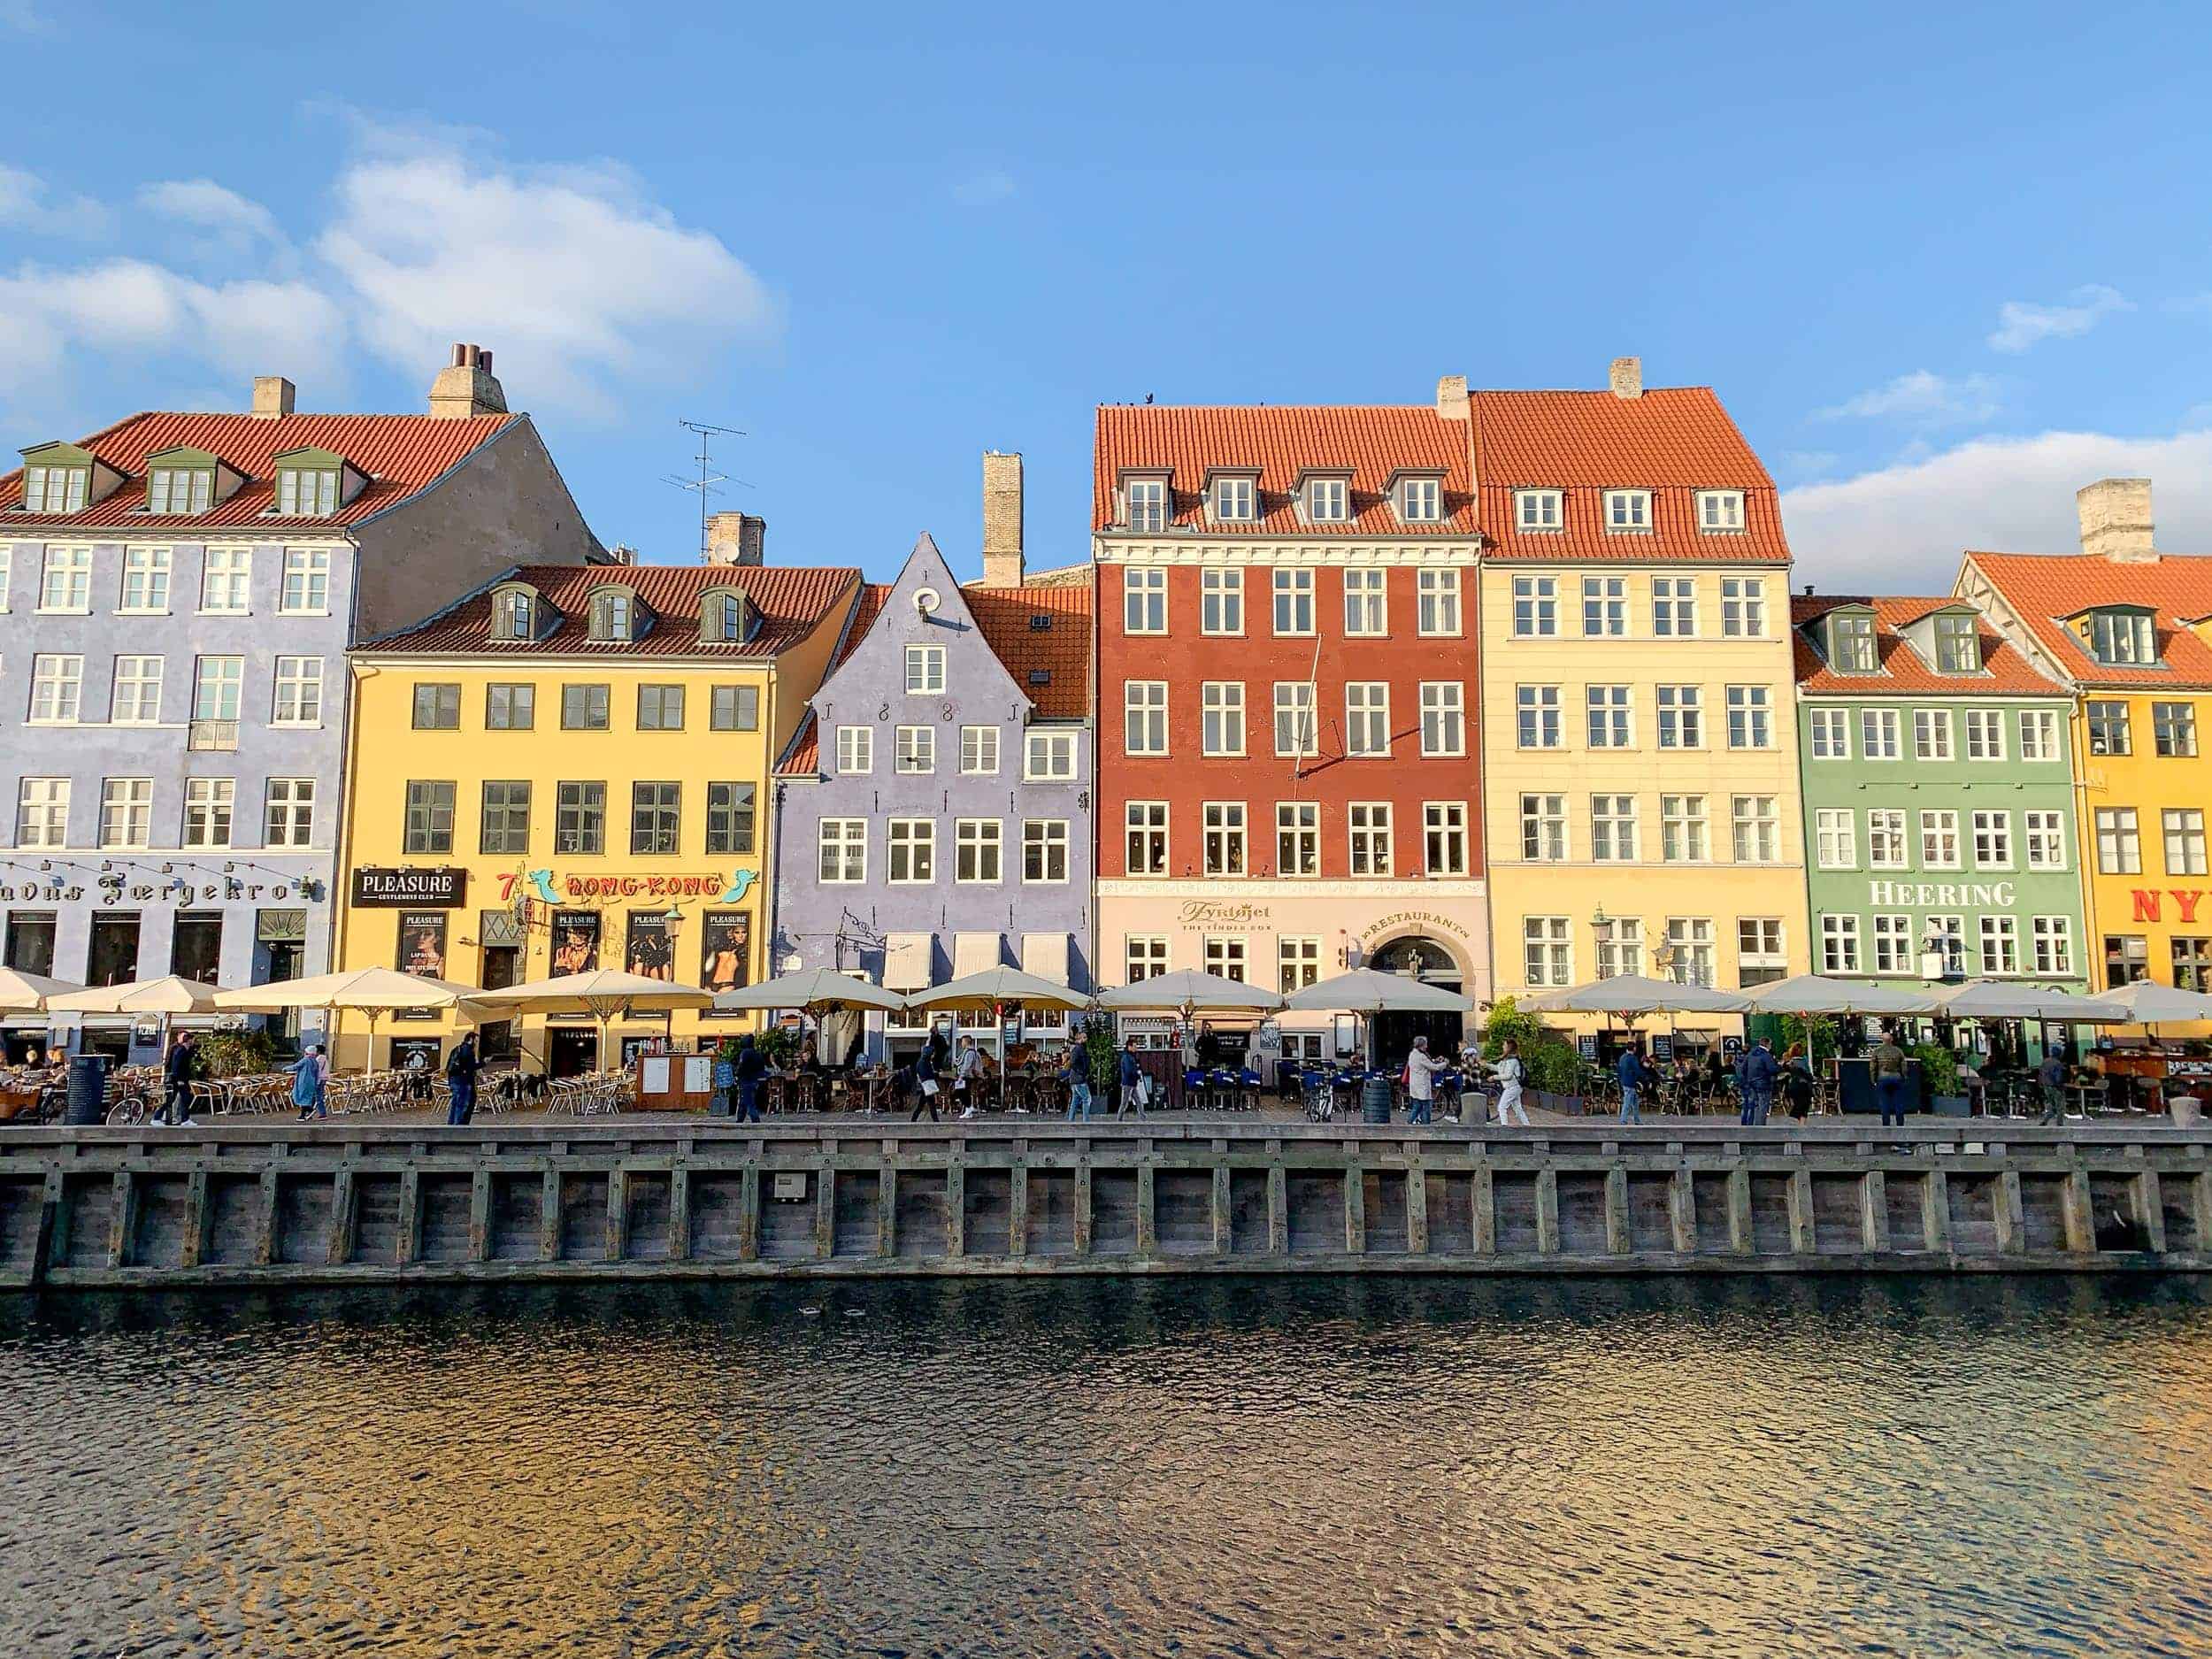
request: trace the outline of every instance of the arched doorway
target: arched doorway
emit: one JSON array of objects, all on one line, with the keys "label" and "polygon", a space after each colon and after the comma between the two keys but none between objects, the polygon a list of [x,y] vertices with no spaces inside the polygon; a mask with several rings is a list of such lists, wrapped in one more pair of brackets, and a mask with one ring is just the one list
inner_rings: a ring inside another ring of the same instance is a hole
[{"label": "arched doorway", "polygon": [[[1373,1034],[1374,1063],[1388,1070],[1402,1066],[1416,1036],[1427,1035],[1432,1054],[1440,1058],[1454,1053],[1462,1039],[1464,1016],[1455,1013],[1418,1013],[1397,1012],[1380,1015]],[[1463,970],[1451,951],[1434,939],[1410,934],[1378,945],[1365,965],[1375,971],[1418,979],[1420,983],[1455,993],[1463,992]]]}]

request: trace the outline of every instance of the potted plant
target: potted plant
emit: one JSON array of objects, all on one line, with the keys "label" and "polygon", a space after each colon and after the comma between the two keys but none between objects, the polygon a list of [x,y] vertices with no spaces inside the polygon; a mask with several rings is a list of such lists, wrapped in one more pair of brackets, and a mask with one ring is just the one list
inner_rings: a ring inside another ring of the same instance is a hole
[{"label": "potted plant", "polygon": [[1962,1118],[1970,1116],[1970,1102],[1959,1089],[1960,1071],[1955,1055],[1949,1048],[1937,1043],[1924,1042],[1916,1045],[1910,1054],[1919,1064],[1924,1094],[1929,1110],[1936,1115]]},{"label": "potted plant", "polygon": [[1581,1068],[1578,1050],[1531,1016],[1521,1012],[1510,996],[1499,1000],[1485,1021],[1482,1050],[1486,1058],[1495,1059],[1508,1039],[1517,1042],[1523,1066],[1525,1088],[1535,1097],[1532,1103],[1549,1110],[1578,1114],[1583,1108],[1579,1092]]}]

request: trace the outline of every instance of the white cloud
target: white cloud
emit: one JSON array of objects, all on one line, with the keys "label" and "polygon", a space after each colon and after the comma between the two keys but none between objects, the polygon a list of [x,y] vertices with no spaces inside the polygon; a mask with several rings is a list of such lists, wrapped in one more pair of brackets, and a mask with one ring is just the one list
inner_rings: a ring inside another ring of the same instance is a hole
[{"label": "white cloud", "polygon": [[952,188],[953,200],[960,205],[973,207],[992,205],[1012,197],[1017,192],[1017,184],[1010,173],[999,167],[977,172],[956,182]]},{"label": "white cloud", "polygon": [[[111,227],[111,218],[104,205],[87,196],[55,195],[39,175],[0,162],[0,223],[41,235],[91,240],[104,236]],[[6,15],[0,7],[0,19]]]},{"label": "white cloud", "polygon": [[2134,310],[2133,304],[2108,285],[2089,284],[2072,291],[2065,303],[2047,304],[2010,300],[2001,305],[1998,328],[1986,338],[1991,349],[2011,354],[2022,353],[2045,340],[2076,336],[2086,333],[2107,315]]},{"label": "white cloud", "polygon": [[223,248],[243,254],[265,246],[287,247],[288,241],[266,207],[205,178],[188,180],[162,181],[143,186],[138,193],[138,202],[150,211],[204,231]]},{"label": "white cloud", "polygon": [[1859,394],[1839,404],[1816,411],[1816,419],[1884,419],[1923,427],[1977,421],[1988,419],[2003,406],[2003,388],[1994,378],[1979,374],[1947,378],[1924,369],[1902,374],[1884,385]]},{"label": "white cloud", "polygon": [[2090,433],[2051,432],[2031,437],[1978,439],[1921,459],[1841,480],[1812,484],[1783,492],[1784,521],[1801,574],[1831,591],[1947,592],[1963,549],[2064,553],[2078,549],[2074,494],[2083,485],[2113,475],[2153,478],[2160,546],[2179,551],[2212,553],[2212,428],[2143,440]]}]

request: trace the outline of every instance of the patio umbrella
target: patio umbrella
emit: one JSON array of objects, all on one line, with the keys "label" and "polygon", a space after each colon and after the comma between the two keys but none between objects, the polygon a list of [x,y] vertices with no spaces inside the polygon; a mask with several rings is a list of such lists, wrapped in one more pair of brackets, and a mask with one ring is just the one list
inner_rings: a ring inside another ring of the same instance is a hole
[{"label": "patio umbrella", "polygon": [[[771,1010],[796,1009],[820,1025],[826,1013],[839,1010],[899,1012],[907,1007],[907,997],[847,972],[819,965],[715,995],[712,1003],[717,1010]],[[868,1078],[868,1110],[874,1110],[874,1077]]]},{"label": "patio umbrella", "polygon": [[74,983],[0,967],[0,1013],[36,1013],[47,1010],[49,997],[81,991],[83,987]]},{"label": "patio umbrella", "polygon": [[554,977],[489,991],[467,991],[466,999],[482,1010],[510,1009],[546,1014],[582,1012],[591,1015],[600,1025],[600,1064],[605,1070],[611,1020],[626,1007],[637,1011],[672,1013],[676,1009],[705,1007],[715,1002],[715,995],[701,987],[610,969]]},{"label": "patio umbrella", "polygon": [[1186,969],[1102,990],[1095,999],[1102,1007],[1124,1011],[1181,1011],[1187,1017],[1194,1012],[1273,1012],[1284,1007],[1284,998],[1260,987],[1221,976]]},{"label": "patio umbrella", "polygon": [[1087,1006],[1091,999],[1067,987],[1001,964],[942,984],[907,995],[905,1001],[909,1008],[991,1008],[998,1028],[1000,1071],[1000,1102],[1003,1109],[1005,1087],[1005,1043],[1003,1013],[1008,1007],[1026,1006],[1079,1010]]},{"label": "patio umbrella", "polygon": [[209,1013],[218,1010],[216,987],[170,974],[155,979],[92,987],[49,998],[49,1009],[55,1011],[105,1014],[154,1014],[161,1018],[162,1049],[168,1049],[173,1016]]},{"label": "patio umbrella", "polygon": [[1752,1001],[1743,994],[1624,973],[1563,990],[1540,994],[1519,999],[1517,1006],[1529,1012],[1578,1012],[1617,1015],[1632,1019],[1654,1012],[1697,1012],[1742,1013],[1752,1010]]},{"label": "patio umbrella", "polygon": [[2160,984],[2146,979],[2098,994],[2095,1000],[2125,1010],[2130,1022],[2149,1028],[2158,1025],[2212,1020],[2212,995]]},{"label": "patio umbrella", "polygon": [[217,992],[212,1001],[219,1010],[266,1013],[313,1009],[325,1010],[325,1037],[334,1056],[337,1015],[343,1010],[359,1010],[368,1014],[372,1047],[378,1017],[393,1010],[424,1008],[456,1010],[466,1018],[477,1018],[472,1000],[483,995],[472,987],[380,967],[372,967]]},{"label": "patio umbrella", "polygon": [[1898,1017],[1927,1016],[1941,1011],[1937,998],[1931,994],[1807,973],[1763,986],[1744,993],[1754,1011],[1778,1014]]},{"label": "patio umbrella", "polygon": [[2135,1018],[2129,1010],[2114,1001],[2046,989],[2001,979],[1976,979],[1937,995],[1938,1012],[1956,1018],[2027,1020],[2093,1024],[2126,1024]]},{"label": "patio umbrella", "polygon": [[1358,1015],[1366,1027],[1369,1064],[1374,1064],[1372,1021],[1384,1012],[1471,1012],[1475,1005],[1471,998],[1423,982],[1410,975],[1363,968],[1353,970],[1301,989],[1286,999],[1285,1008],[1297,1011],[1345,1011]]}]

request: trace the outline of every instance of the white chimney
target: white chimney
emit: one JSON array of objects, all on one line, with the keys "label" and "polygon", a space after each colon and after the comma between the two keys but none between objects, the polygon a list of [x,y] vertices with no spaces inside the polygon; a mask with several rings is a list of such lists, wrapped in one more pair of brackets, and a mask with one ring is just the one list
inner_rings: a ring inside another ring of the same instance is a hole
[{"label": "white chimney", "polygon": [[1640,399],[1643,392],[1640,357],[1624,357],[1612,360],[1609,373],[1610,389],[1616,397],[1624,399]]},{"label": "white chimney", "polygon": [[1471,419],[1470,396],[1467,377],[1463,374],[1440,376],[1436,390],[1436,411],[1439,418],[1447,420],[1467,420]]},{"label": "white chimney", "polygon": [[2082,553],[2116,563],[2155,563],[2159,557],[2154,547],[2152,480],[2147,478],[2116,478],[2099,480],[2076,492]]},{"label": "white chimney", "polygon": [[720,566],[759,566],[764,564],[764,518],[740,511],[722,511],[709,518],[705,563]]},{"label": "white chimney", "polygon": [[457,343],[451,347],[450,361],[435,376],[429,397],[429,412],[432,417],[457,419],[508,412],[503,389],[492,373],[492,352],[477,345]]},{"label": "white chimney", "polygon": [[276,419],[294,414],[296,390],[294,383],[282,376],[260,376],[254,379],[252,385],[251,415],[256,419]]},{"label": "white chimney", "polygon": [[1025,576],[1024,519],[1025,514],[1023,457],[1019,452],[986,451],[983,456],[983,485],[982,583],[987,588],[1020,587]]}]

